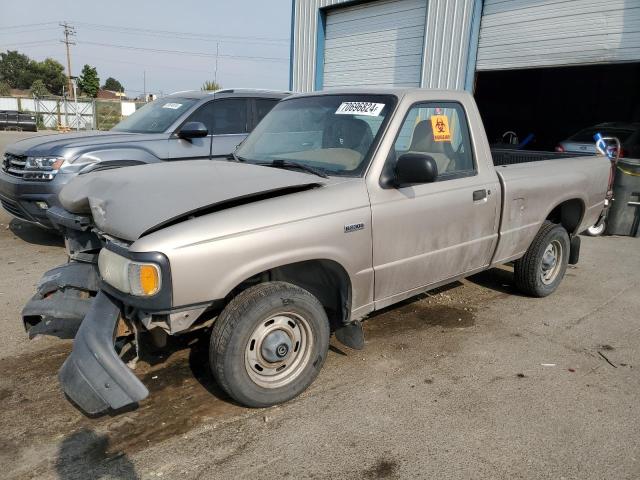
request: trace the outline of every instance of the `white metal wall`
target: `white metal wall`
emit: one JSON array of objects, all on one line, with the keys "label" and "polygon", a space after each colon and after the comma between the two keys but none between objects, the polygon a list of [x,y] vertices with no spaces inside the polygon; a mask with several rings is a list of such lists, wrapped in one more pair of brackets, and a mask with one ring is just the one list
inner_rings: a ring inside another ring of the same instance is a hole
[{"label": "white metal wall", "polygon": [[328,88],[352,86],[370,86],[381,87],[396,86],[419,87],[421,79],[421,75],[427,0],[388,0],[367,3],[331,10],[327,13],[326,20],[324,52],[323,87]]},{"label": "white metal wall", "polygon": [[640,0],[485,0],[483,11],[477,60],[477,70],[493,70],[562,65],[618,62],[640,60]]},{"label": "white metal wall", "polygon": [[[464,88],[469,52],[470,35],[474,4],[482,0],[427,0],[427,8],[422,57],[422,66],[420,86],[428,88],[449,88],[460,89]],[[294,0],[292,38],[291,88],[295,91],[314,91],[316,74],[316,61],[319,9],[326,7],[342,8],[339,4],[348,3],[348,0]],[[381,0],[372,0],[368,3],[376,3]],[[327,9],[327,17],[331,10]]]}]

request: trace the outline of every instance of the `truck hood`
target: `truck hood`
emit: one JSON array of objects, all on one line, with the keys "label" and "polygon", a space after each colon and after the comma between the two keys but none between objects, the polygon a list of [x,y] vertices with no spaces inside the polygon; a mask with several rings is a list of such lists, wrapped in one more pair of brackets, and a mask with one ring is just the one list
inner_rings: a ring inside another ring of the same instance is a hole
[{"label": "truck hood", "polygon": [[91,214],[96,227],[104,233],[128,241],[134,241],[147,232],[202,214],[240,204],[321,186],[324,182],[322,178],[309,174],[269,167],[231,162],[204,160],[192,160],[139,166],[96,172],[77,176],[60,191],[59,198],[62,206],[70,212],[77,214]]},{"label": "truck hood", "polygon": [[7,148],[7,152],[17,155],[38,156],[49,155],[64,156],[68,152],[77,150],[87,146],[96,146],[136,141],[142,141],[167,137],[167,134],[146,134],[130,133],[110,131],[101,132],[95,131],[83,132],[45,135],[27,138],[11,145]]}]

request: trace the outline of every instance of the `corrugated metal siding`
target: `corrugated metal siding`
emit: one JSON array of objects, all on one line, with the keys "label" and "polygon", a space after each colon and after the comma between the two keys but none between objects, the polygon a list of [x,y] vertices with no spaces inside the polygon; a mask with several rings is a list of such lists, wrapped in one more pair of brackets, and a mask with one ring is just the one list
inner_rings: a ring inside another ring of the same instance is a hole
[{"label": "corrugated metal siding", "polygon": [[350,1],[348,0],[294,0],[294,26],[292,34],[293,49],[292,50],[293,57],[292,68],[292,87],[294,91],[305,92],[314,90],[315,76],[316,47],[318,20],[318,11],[320,8],[338,5]]},{"label": "corrugated metal siding", "polygon": [[423,78],[422,86],[426,88],[440,88],[463,89],[467,70],[467,65],[474,0],[462,0],[442,1],[431,0],[428,6],[426,36],[424,52]]},{"label": "corrugated metal siding", "polygon": [[[427,21],[423,46],[422,77],[421,86],[429,88],[464,88],[468,56],[472,13],[474,3],[482,0],[428,0],[427,9]],[[294,27],[292,33],[292,87],[294,91],[312,91],[315,85],[316,71],[316,55],[318,27],[318,9],[325,7],[333,7],[348,2],[345,0],[294,0]]]},{"label": "corrugated metal siding", "polygon": [[415,87],[420,86],[427,0],[386,0],[330,10],[326,17],[323,80],[323,88],[330,88],[352,86],[364,86],[381,87],[398,86]]},{"label": "corrugated metal siding", "polygon": [[492,70],[562,65],[618,62],[640,60],[640,0],[486,0],[483,12],[477,61],[477,70]]}]

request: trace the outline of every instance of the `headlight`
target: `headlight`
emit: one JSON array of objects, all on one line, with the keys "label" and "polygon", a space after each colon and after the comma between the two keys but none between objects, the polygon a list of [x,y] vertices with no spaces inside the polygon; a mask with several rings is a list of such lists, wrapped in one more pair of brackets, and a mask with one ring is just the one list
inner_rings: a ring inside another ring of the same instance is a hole
[{"label": "headlight", "polygon": [[25,165],[25,170],[36,170],[53,171],[57,171],[62,166],[65,161],[63,157],[31,157],[27,157]]},{"label": "headlight", "polygon": [[24,177],[27,180],[52,180],[65,161],[64,157],[30,157],[26,157]]},{"label": "headlight", "polygon": [[151,296],[156,294],[161,288],[161,276],[159,266],[153,263],[136,262],[115,253],[103,247],[99,255],[98,264],[101,278],[107,283],[122,292],[137,296]]}]

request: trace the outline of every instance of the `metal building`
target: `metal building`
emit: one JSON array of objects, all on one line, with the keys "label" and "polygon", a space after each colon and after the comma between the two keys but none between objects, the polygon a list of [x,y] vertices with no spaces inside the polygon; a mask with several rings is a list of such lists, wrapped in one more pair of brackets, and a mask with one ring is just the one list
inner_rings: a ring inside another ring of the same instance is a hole
[{"label": "metal building", "polygon": [[342,86],[362,85],[375,86],[419,86],[431,88],[472,88],[475,71],[480,71],[621,62],[640,61],[640,0],[453,0],[293,0],[290,87],[299,92]]},{"label": "metal building", "polygon": [[[505,130],[538,131],[537,136],[543,144],[548,144],[589,122],[606,121],[640,121],[640,25],[640,0],[293,0],[292,14],[290,86],[293,91],[311,91],[346,86],[411,86],[464,89],[474,92],[491,135],[498,135]],[[550,106],[557,115],[542,114],[539,107],[544,104]],[[543,118],[547,119],[547,129],[543,131],[539,125]]]}]

